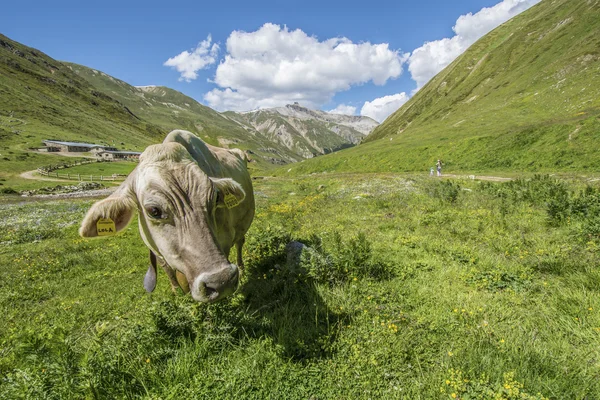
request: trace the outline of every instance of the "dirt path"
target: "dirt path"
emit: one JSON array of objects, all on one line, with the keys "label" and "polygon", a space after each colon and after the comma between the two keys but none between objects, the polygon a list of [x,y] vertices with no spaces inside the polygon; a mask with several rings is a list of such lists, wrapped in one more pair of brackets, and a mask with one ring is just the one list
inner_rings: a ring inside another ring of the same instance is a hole
[{"label": "dirt path", "polygon": [[443,173],[442,178],[446,177],[447,178],[467,179],[476,180],[481,180],[497,182],[505,182],[513,180],[511,179],[513,178],[501,177],[492,176],[472,175],[462,175],[448,174],[444,174]]},{"label": "dirt path", "polygon": [[[116,186],[103,189],[90,191],[58,194],[36,195],[28,196],[29,199],[58,199],[73,198],[96,197],[106,197],[116,190]],[[497,182],[504,182],[512,180],[512,178],[477,175],[467,175],[445,174],[441,178],[446,178],[472,180],[481,180]],[[19,176],[25,179],[33,180],[68,183],[75,184],[80,183],[76,181],[43,176],[36,174],[37,170],[22,172]]]},{"label": "dirt path", "polygon": [[49,181],[60,182],[75,182],[71,180],[70,180],[48,177],[34,174],[38,171],[37,170],[33,170],[31,171],[27,171],[20,174],[20,177],[31,180]]}]

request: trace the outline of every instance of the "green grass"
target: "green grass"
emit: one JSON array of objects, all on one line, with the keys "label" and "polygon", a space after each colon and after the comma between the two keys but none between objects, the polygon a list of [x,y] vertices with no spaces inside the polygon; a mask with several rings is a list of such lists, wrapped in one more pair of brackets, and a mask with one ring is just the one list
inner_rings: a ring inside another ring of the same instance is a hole
[{"label": "green grass", "polygon": [[[257,217],[249,233],[244,257],[247,265],[240,289],[230,300],[208,306],[193,302],[189,296],[171,295],[163,273],[153,294],[145,294],[141,283],[148,264],[147,251],[140,238],[135,220],[122,235],[102,240],[82,240],[75,231],[91,201],[67,201],[0,205],[0,311],[4,317],[0,332],[0,398],[332,398],[474,398],[546,398],[590,399],[600,397],[600,220],[600,189],[596,186],[582,192],[583,184],[540,177],[503,184],[443,180],[387,174],[334,174],[286,179],[256,179]],[[299,239],[313,248],[297,267],[286,266],[283,248],[290,239]]]},{"label": "green grass", "polygon": [[78,174],[85,175],[103,175],[105,176],[115,174],[127,175],[137,166],[137,162],[123,161],[118,161],[116,162],[100,162],[81,165],[59,170],[57,172],[64,174],[68,173],[74,175]]}]

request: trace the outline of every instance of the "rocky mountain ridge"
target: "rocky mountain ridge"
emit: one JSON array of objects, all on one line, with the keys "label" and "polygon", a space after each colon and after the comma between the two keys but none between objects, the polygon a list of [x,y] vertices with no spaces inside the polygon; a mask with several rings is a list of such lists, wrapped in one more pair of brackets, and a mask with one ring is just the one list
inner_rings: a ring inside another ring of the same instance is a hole
[{"label": "rocky mountain ridge", "polygon": [[225,112],[224,115],[236,122],[259,132],[270,140],[284,146],[305,158],[311,158],[318,155],[325,154],[356,145],[379,124],[369,117],[333,114],[318,110],[313,110],[295,103],[280,107],[243,112]]},{"label": "rocky mountain ridge", "polygon": [[101,90],[125,104],[137,115],[169,129],[183,128],[196,133],[209,143],[223,147],[236,147],[249,150],[253,157],[274,164],[285,164],[328,153],[358,144],[378,123],[368,117],[350,116],[331,114],[321,111],[308,109],[297,104],[242,113],[228,112],[220,113],[173,89],[158,85],[132,86],[105,73],[76,64],[66,63],[76,72]]}]

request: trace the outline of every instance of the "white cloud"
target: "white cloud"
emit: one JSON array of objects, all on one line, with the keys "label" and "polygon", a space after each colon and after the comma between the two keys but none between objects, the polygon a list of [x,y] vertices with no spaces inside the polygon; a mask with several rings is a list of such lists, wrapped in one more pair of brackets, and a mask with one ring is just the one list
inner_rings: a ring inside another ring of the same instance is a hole
[{"label": "white cloud", "polygon": [[337,107],[326,112],[333,114],[350,115],[355,115],[357,107],[352,106],[348,105],[340,104]]},{"label": "white cloud", "polygon": [[253,32],[233,31],[227,41],[227,54],[217,68],[214,81],[219,87],[207,93],[204,98],[210,106],[219,110],[245,110],[283,105],[297,101],[304,105],[314,108],[326,103],[338,92],[348,90],[353,86],[371,81],[377,85],[383,85],[390,79],[397,78],[402,72],[402,66],[409,56],[388,48],[388,44],[354,43],[346,38],[333,38],[322,41],[298,29],[291,31],[285,26],[268,23]]},{"label": "white cloud", "polygon": [[469,13],[458,18],[453,29],[456,35],[451,38],[447,38],[427,43],[413,51],[409,59],[409,70],[413,79],[417,84],[417,88],[421,87],[462,53],[477,40],[495,28],[516,15],[536,4],[542,0],[504,0],[492,7],[482,9],[475,14]]},{"label": "white cloud", "polygon": [[168,59],[163,65],[171,67],[175,69],[181,74],[179,80],[184,80],[188,82],[197,78],[197,71],[205,68],[215,63],[219,48],[218,44],[214,43],[211,47],[212,38],[209,34],[207,39],[199,43],[197,47],[192,52],[184,51],[178,55]]},{"label": "white cloud", "polygon": [[370,117],[381,123],[391,114],[401,107],[405,103],[409,100],[408,95],[404,92],[377,98],[372,101],[366,101],[363,106],[360,112],[361,115]]}]

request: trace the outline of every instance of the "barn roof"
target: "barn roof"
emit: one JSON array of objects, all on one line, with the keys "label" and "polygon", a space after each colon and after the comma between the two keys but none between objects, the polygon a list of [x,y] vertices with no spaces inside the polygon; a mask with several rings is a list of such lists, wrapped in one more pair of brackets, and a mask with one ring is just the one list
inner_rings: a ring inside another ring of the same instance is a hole
[{"label": "barn roof", "polygon": [[55,140],[44,140],[43,142],[47,144],[49,143],[52,144],[56,144],[66,146],[72,146],[85,147],[92,148],[97,147],[104,148],[113,147],[111,146],[87,143],[77,142],[59,141]]},{"label": "barn roof", "polygon": [[139,155],[143,154],[141,152],[129,151],[112,151],[106,150],[104,151],[100,151],[99,154],[106,153],[113,154],[132,155]]}]

